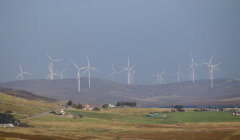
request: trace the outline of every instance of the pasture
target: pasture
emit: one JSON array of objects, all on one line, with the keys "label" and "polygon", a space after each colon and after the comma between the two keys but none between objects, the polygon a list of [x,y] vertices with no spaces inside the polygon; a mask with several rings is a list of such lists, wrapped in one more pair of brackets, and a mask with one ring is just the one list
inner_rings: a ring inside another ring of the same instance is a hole
[{"label": "pasture", "polygon": [[[122,108],[102,109],[101,107],[101,111],[88,111],[73,109],[68,109],[67,112],[71,114],[81,114],[83,118],[68,118],[61,115],[48,114],[31,118],[22,117],[21,121],[35,127],[25,128],[20,127],[10,128],[0,128],[0,139],[16,139],[20,140],[25,139],[43,140],[48,139],[104,139],[102,140],[115,139],[123,140],[146,139],[173,140],[238,140],[240,136],[240,117],[232,116],[232,112],[194,112],[190,110],[186,112],[177,112],[171,113],[169,108]],[[42,112],[59,109],[56,104],[45,103],[38,101],[29,101],[25,103],[26,100],[13,97],[5,96],[4,94],[3,98],[8,99],[8,107],[6,102],[1,102],[0,109],[11,110],[16,112],[15,116],[26,116],[26,110],[30,108],[23,108],[27,105],[18,105],[10,104],[10,102],[17,102],[20,104],[31,104],[30,115],[35,115]],[[145,116],[150,112],[161,112],[167,115],[167,118],[155,117],[149,117]]]}]

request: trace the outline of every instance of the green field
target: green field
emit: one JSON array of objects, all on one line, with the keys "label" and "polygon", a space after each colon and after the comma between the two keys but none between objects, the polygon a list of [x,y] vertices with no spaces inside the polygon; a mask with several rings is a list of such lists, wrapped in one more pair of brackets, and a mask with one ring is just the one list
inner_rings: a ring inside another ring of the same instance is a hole
[{"label": "green field", "polygon": [[[48,103],[40,101],[31,101],[6,95],[0,94],[1,103],[0,104],[0,112],[3,112],[7,110],[12,110],[21,121],[33,126],[29,128],[16,127],[14,128],[0,128],[0,139],[32,139],[36,140],[51,139],[101,139],[105,140],[110,139],[143,139],[182,140],[238,140],[240,136],[240,117],[232,116],[232,112],[195,112],[191,111],[183,112],[177,112],[171,113],[169,108],[123,108],[101,109],[101,111],[86,111],[68,108],[67,112],[71,114],[81,114],[83,118],[69,118],[59,115],[48,114],[31,118],[26,118],[26,115],[33,116],[39,113],[52,110],[59,110],[56,103]],[[167,115],[167,118],[155,117],[149,117],[145,116],[150,112],[162,112]]]},{"label": "green field", "polygon": [[[195,112],[191,111],[187,112],[183,112],[163,113],[168,116],[167,118],[153,117],[147,117],[148,112],[146,110],[148,109],[136,108],[134,109],[136,113],[131,113],[132,108],[113,108],[111,112],[113,113],[109,113],[109,111],[103,111],[97,112],[91,111],[93,112],[77,110],[73,110],[67,111],[73,114],[81,114],[85,117],[90,118],[102,120],[116,121],[120,121],[134,123],[155,124],[168,124],[178,123],[199,122],[227,122],[240,121],[240,117],[232,115],[232,112]],[[115,112],[120,112],[124,109],[125,113],[117,113]],[[167,110],[171,110],[169,109],[164,109]],[[138,113],[141,112],[143,113]]]}]

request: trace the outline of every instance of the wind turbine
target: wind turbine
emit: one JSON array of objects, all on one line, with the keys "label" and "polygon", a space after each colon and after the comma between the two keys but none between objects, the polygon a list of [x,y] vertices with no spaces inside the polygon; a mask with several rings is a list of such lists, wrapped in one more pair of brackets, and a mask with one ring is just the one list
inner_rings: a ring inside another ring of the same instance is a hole
[{"label": "wind turbine", "polygon": [[47,52],[46,54],[50,62],[49,63],[48,68],[50,73],[49,74],[47,78],[51,80],[53,80],[55,75],[56,75],[58,74],[54,73],[54,63],[56,62],[63,61],[60,59],[54,59],[51,57],[50,56]]},{"label": "wind turbine", "polygon": [[99,70],[95,68],[90,65],[89,57],[87,55],[87,66],[85,67],[81,67],[86,70],[82,73],[84,74],[84,73],[88,72],[88,76],[89,80],[88,79],[89,83],[89,89],[91,86],[91,80],[90,82],[91,78],[91,70],[99,71]]},{"label": "wind turbine", "polygon": [[109,76],[110,76],[114,79],[111,80],[116,81],[116,77],[115,79],[116,74],[120,73],[115,69],[115,68],[113,64],[112,65],[112,71]]},{"label": "wind turbine", "polygon": [[156,77],[157,78],[156,81],[157,81],[159,85],[161,85],[165,79],[164,79],[163,75],[165,74],[165,71],[160,72],[162,73],[157,72]]},{"label": "wind turbine", "polygon": [[48,64],[49,76],[48,74],[47,79],[49,79],[53,80],[53,76],[58,76],[58,74],[54,72],[53,73],[53,69],[52,66],[54,65]]},{"label": "wind turbine", "polygon": [[213,88],[213,86],[214,72],[216,70],[220,70],[216,68],[217,66],[221,64],[222,63],[214,64],[216,65],[212,64],[212,61],[213,57],[211,57],[208,62],[203,63],[208,66],[209,72],[208,76],[209,74],[209,78],[211,82],[211,88]]},{"label": "wind turbine", "polygon": [[133,82],[135,71],[134,70],[135,64],[134,66],[130,66],[130,61],[128,57],[128,62],[127,67],[125,67],[124,66],[123,71],[127,71],[127,81],[130,86]]},{"label": "wind turbine", "polygon": [[187,70],[191,70],[192,72],[192,76],[191,77],[194,84],[195,81],[195,70],[196,66],[201,66],[195,62],[191,54],[191,59],[192,63],[187,69]]},{"label": "wind turbine", "polygon": [[81,80],[80,82],[81,78],[80,70],[85,69],[80,67],[73,61],[71,61],[74,66],[77,70],[77,79],[76,77],[77,83],[77,88],[79,93],[80,91],[80,86]]},{"label": "wind turbine", "polygon": [[22,68],[21,64],[19,64],[20,73],[16,76],[16,80],[17,79],[23,80],[24,79],[24,75],[32,75],[30,73],[26,72],[23,71]]},{"label": "wind turbine", "polygon": [[178,66],[177,72],[173,74],[176,76],[177,76],[177,82],[180,82],[180,77],[183,76],[183,75],[180,69],[180,63]]},{"label": "wind turbine", "polygon": [[61,70],[63,71],[58,72],[58,73],[60,77],[60,79],[63,79],[63,73],[64,73],[66,69]]}]

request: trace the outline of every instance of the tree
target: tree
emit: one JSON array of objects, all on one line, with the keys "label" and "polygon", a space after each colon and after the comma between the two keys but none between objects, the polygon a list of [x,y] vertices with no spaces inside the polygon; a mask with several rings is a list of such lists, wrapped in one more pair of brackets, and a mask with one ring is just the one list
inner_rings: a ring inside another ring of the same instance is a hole
[{"label": "tree", "polygon": [[98,107],[96,107],[92,110],[96,111],[100,111],[100,108]]},{"label": "tree", "polygon": [[103,107],[104,108],[106,109],[109,108],[109,104],[104,104]]},{"label": "tree", "polygon": [[67,103],[68,106],[71,106],[72,105],[72,101],[70,99]]},{"label": "tree", "polygon": [[175,105],[174,107],[177,111],[182,112],[184,111],[183,106],[184,105]]},{"label": "tree", "polygon": [[14,123],[15,120],[13,115],[10,114],[0,113],[0,123]]}]

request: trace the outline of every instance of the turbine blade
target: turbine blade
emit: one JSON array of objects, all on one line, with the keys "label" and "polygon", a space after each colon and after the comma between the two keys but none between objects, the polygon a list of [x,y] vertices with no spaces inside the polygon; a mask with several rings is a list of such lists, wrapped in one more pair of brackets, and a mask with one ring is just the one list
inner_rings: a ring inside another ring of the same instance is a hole
[{"label": "turbine blade", "polygon": [[19,64],[20,72],[23,72],[21,64]]},{"label": "turbine blade", "polygon": [[90,66],[90,63],[88,55],[87,56],[87,65]]},{"label": "turbine blade", "polygon": [[80,69],[78,65],[72,60],[71,62],[74,66],[75,68]]},{"label": "turbine blade", "polygon": [[17,80],[21,75],[21,73],[19,73],[16,77]]},{"label": "turbine blade", "polygon": [[59,62],[63,60],[60,59],[54,59],[53,62]]},{"label": "turbine blade", "polygon": [[85,69],[85,71],[81,74],[84,75],[87,71],[88,73],[89,69]]},{"label": "turbine blade", "polygon": [[47,56],[50,61],[52,61],[52,59],[48,53],[46,53]]}]

